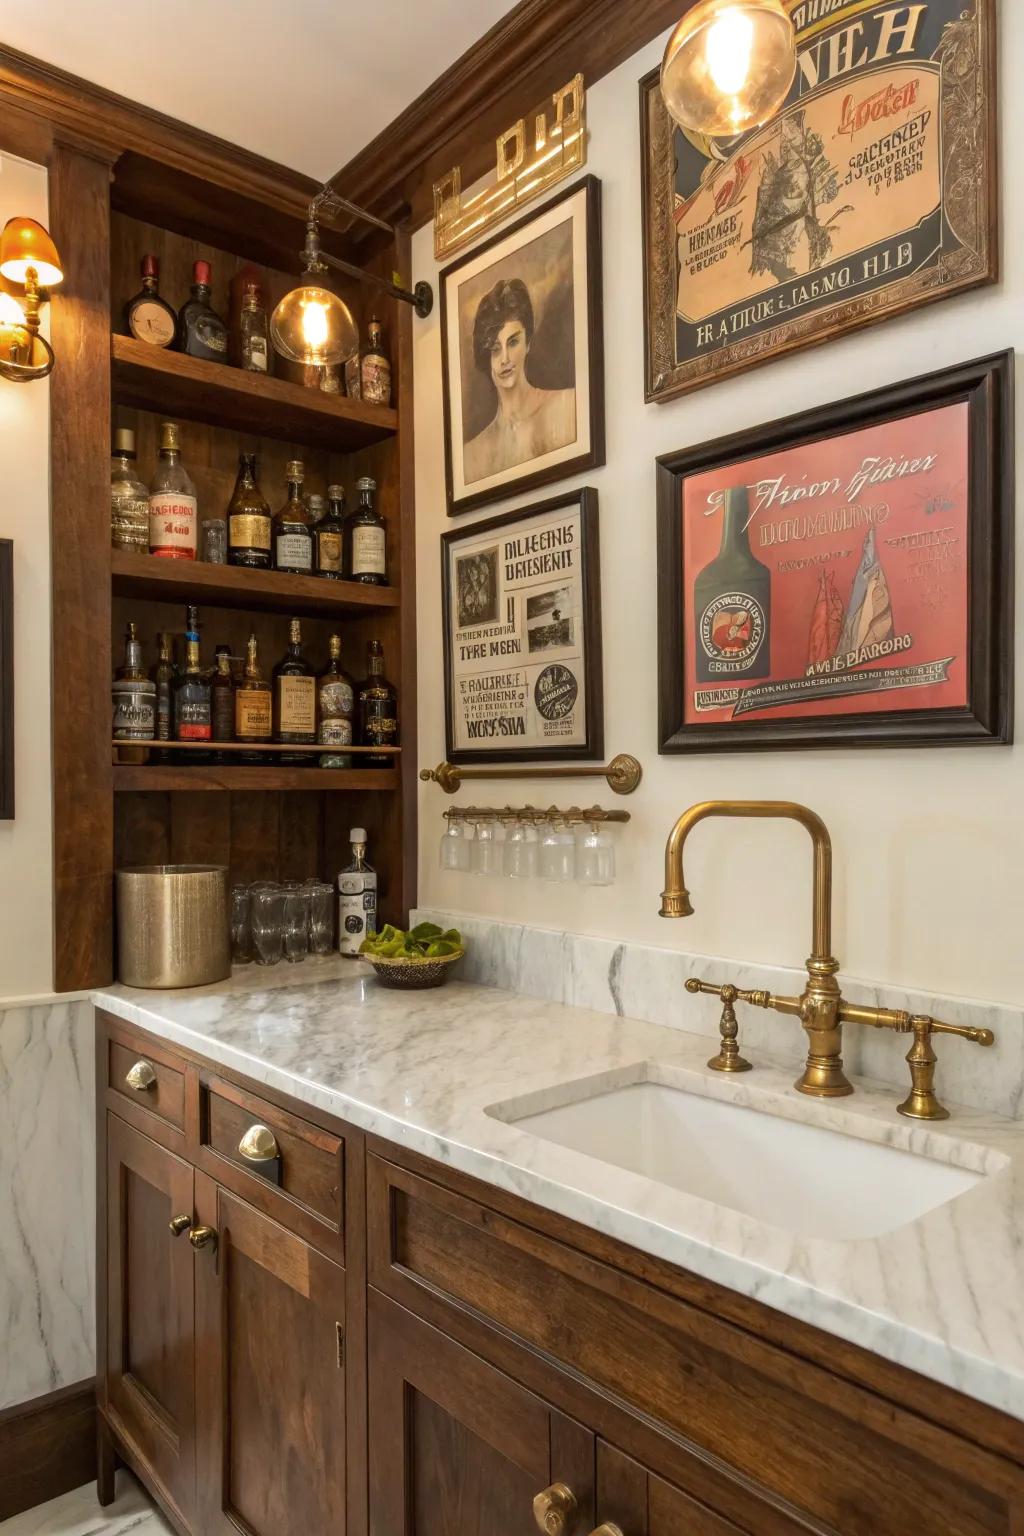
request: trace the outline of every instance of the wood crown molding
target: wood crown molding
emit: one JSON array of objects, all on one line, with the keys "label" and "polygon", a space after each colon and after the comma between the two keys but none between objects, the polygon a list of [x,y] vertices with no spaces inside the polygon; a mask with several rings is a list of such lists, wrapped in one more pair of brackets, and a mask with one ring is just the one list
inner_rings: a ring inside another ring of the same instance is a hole
[{"label": "wood crown molding", "polygon": [[677,20],[693,0],[522,0],[370,143],[338,171],[334,179],[341,194],[386,218],[404,219],[414,230],[433,218],[433,183],[455,164],[461,164],[464,187],[494,167],[496,136],[581,70],[588,88]]}]

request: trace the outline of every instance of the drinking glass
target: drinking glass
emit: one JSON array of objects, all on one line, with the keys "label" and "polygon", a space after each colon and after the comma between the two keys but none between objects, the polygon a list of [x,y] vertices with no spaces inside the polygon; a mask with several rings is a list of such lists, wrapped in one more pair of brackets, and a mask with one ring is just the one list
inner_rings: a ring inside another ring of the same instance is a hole
[{"label": "drinking glass", "polygon": [[478,874],[486,876],[500,875],[503,871],[504,847],[498,836],[498,827],[494,821],[486,820],[478,823],[473,849],[473,869]]},{"label": "drinking glass", "polygon": [[540,843],[539,860],[541,877],[546,881],[560,883],[571,882],[575,876],[575,838],[571,828],[564,824],[552,823]]},{"label": "drinking glass", "polygon": [[276,965],[281,960],[284,938],[283,928],[285,892],[281,887],[265,882],[252,886],[250,903],[252,936],[257,963],[265,965]]},{"label": "drinking glass", "polygon": [[309,882],[306,888],[309,900],[309,942],[310,952],[315,955],[331,955],[333,948],[334,904],[335,891],[332,885],[314,880]]},{"label": "drinking glass", "polygon": [[231,888],[231,929],[232,963],[237,964],[249,964],[253,959],[250,907],[250,889],[248,885],[240,884]]},{"label": "drinking glass", "polygon": [[596,886],[610,885],[615,879],[615,863],[614,846],[609,832],[592,822],[577,846],[576,857],[576,880],[581,883]]},{"label": "drinking glass", "polygon": [[463,824],[459,820],[449,819],[440,842],[439,856],[441,869],[468,871],[471,866],[471,843],[465,832]]},{"label": "drinking glass", "polygon": [[201,549],[201,559],[206,562],[223,565],[227,563],[227,519],[214,517],[203,520],[201,527],[202,538]]},{"label": "drinking glass", "polygon": [[307,885],[293,884],[285,888],[283,895],[283,937],[285,958],[290,964],[305,960],[309,950],[310,898]]},{"label": "drinking glass", "polygon": [[527,822],[515,820],[507,830],[505,845],[505,875],[512,879],[533,879],[537,876],[539,840],[536,829],[533,825]]}]

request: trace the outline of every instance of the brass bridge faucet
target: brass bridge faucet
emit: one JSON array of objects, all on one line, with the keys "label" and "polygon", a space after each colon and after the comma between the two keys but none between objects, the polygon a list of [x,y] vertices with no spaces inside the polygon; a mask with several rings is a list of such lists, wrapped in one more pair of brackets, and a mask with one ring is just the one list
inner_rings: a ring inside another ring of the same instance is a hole
[{"label": "brass bridge faucet", "polygon": [[791,819],[805,828],[813,843],[812,951],[806,963],[808,981],[800,997],[779,996],[764,991],[740,993],[732,984],[721,987],[692,978],[686,982],[687,991],[712,993],[724,999],[728,1016],[723,1015],[723,1052],[709,1063],[715,1070],[736,1070],[735,1021],[730,1005],[737,999],[799,1018],[809,1038],[806,1064],[794,1087],[806,1094],[827,1098],[848,1095],[854,1091],[842,1068],[842,1024],[856,1023],[915,1035],[908,1057],[913,1085],[907,1099],[897,1107],[902,1114],[921,1119],[945,1119],[948,1115],[934,1094],[935,1057],[931,1044],[932,1034],[952,1034],[987,1047],[995,1040],[990,1030],[958,1027],[900,1010],[859,1006],[843,1000],[837,978],[838,963],[831,953],[832,850],[830,836],[821,818],[807,807],[789,801],[723,800],[694,804],[677,819],[666,846],[666,875],[660,915],[667,918],[687,917],[694,913],[683,874],[683,848],[690,833],[699,822],[712,817]]}]

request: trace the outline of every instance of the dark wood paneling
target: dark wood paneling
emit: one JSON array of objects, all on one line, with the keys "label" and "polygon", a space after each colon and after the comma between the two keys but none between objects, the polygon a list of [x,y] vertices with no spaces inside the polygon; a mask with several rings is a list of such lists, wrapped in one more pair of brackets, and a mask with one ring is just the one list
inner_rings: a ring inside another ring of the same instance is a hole
[{"label": "dark wood paneling", "polygon": [[92,1480],[96,1473],[96,1406],[95,1381],[89,1380],[50,1393],[25,1403],[0,1411],[0,1517],[2,1521]]},{"label": "dark wood paneling", "polygon": [[[597,1448],[597,1498],[598,1520],[613,1523],[631,1536],[737,1536],[742,1536],[741,1528],[719,1517],[670,1485],[654,1477],[640,1464],[604,1442],[599,1442]],[[802,1523],[793,1526],[794,1535],[807,1529]]]},{"label": "dark wood paneling", "polygon": [[112,591],[118,596],[154,602],[211,604],[218,608],[256,609],[301,617],[312,616],[337,622],[351,616],[399,606],[398,587],[381,588],[353,582],[339,582],[272,571],[252,571],[239,567],[170,560],[118,550],[111,550]]},{"label": "dark wood paneling", "polygon": [[51,537],[53,653],[52,702],[54,781],[55,989],[61,991],[106,984],[112,977],[113,949],[112,906],[113,812],[110,792],[109,475],[106,453],[110,439],[109,344],[109,164],[58,142],[51,159],[49,185],[51,231],[65,264],[65,279],[52,300],[51,335],[57,362],[51,381]]}]

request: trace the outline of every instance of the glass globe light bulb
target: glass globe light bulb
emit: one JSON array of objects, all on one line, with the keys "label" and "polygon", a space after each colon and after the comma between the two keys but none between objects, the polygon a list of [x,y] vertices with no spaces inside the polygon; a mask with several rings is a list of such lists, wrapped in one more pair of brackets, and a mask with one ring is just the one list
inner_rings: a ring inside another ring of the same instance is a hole
[{"label": "glass globe light bulb", "polygon": [[294,362],[321,366],[345,362],[358,351],[358,330],[350,310],[342,299],[316,282],[308,272],[305,281],[286,295],[274,309],[270,322],[271,339],[277,352]]},{"label": "glass globe light bulb", "polygon": [[782,0],[702,0],[682,17],[669,41],[662,64],[661,89],[669,113],[683,129],[709,136],[732,136],[767,122],[785,101],[795,74],[797,61],[795,32]]}]

